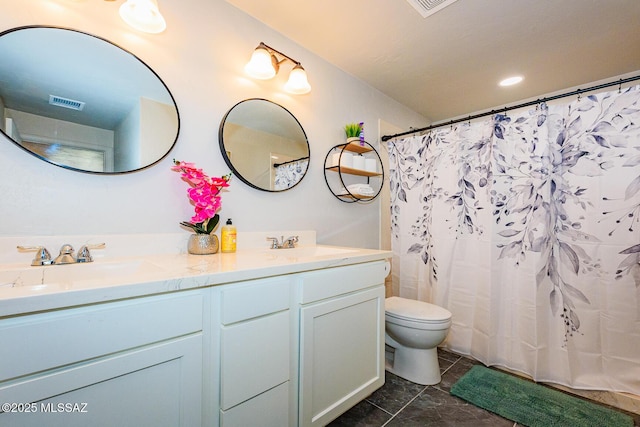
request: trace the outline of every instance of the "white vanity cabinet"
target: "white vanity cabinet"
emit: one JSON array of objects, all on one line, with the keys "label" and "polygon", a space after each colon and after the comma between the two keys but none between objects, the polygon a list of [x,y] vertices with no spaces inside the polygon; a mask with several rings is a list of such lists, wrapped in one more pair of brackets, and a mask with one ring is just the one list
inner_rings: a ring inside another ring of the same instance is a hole
[{"label": "white vanity cabinet", "polygon": [[224,427],[243,427],[257,425],[264,427],[281,427],[289,425],[290,403],[291,338],[292,328],[290,309],[291,279],[289,275],[275,278],[256,280],[225,286],[219,289],[213,288],[213,292],[219,292],[219,298],[213,297],[214,301],[219,300],[220,306],[216,311],[220,313],[219,337],[220,347],[220,425]]},{"label": "white vanity cabinet", "polygon": [[300,325],[299,373],[299,426],[323,426],[365,398],[384,384],[384,293],[385,261],[312,271],[303,275],[299,293]]},{"label": "white vanity cabinet", "polygon": [[197,426],[201,424],[203,306],[206,296],[199,290],[97,304],[40,313],[0,318],[0,401],[3,405],[0,420],[1,426],[93,426],[168,426]]},{"label": "white vanity cabinet", "polygon": [[[236,254],[234,260],[245,267],[228,272],[206,271],[219,267],[218,258],[178,258],[179,269],[164,276],[145,277],[147,281],[120,287],[103,286],[53,294],[55,305],[43,295],[30,300],[0,299],[0,359],[0,426],[95,427],[130,426],[177,427],[285,427],[325,425],[370,394],[384,383],[384,301],[385,253],[357,250],[358,256],[301,255],[307,252],[292,250],[261,258],[254,253]],[[12,304],[27,307],[20,312]]]},{"label": "white vanity cabinet", "polygon": [[[211,364],[215,373],[207,379],[214,385],[219,376],[219,396],[215,387],[211,391],[214,406],[219,402],[220,417],[206,425],[235,426],[242,427],[251,426],[272,427],[325,425],[369,395],[384,383],[384,278],[387,274],[383,260],[238,283],[212,288],[212,329]],[[215,369],[217,353],[219,370]]]}]

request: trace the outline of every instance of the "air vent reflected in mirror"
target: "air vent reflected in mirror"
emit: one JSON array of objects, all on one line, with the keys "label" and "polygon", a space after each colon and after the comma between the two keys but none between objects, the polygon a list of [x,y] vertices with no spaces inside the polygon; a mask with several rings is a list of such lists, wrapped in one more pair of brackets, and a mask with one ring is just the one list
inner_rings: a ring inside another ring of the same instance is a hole
[{"label": "air vent reflected in mirror", "polygon": [[49,103],[50,105],[62,107],[80,111],[84,109],[85,102],[78,101],[69,99],[54,95],[49,95]]}]

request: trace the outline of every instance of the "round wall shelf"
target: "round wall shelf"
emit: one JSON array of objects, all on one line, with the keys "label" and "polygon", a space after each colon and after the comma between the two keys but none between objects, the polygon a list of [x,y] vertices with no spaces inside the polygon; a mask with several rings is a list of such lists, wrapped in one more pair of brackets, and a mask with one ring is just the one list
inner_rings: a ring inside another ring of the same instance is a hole
[{"label": "round wall shelf", "polygon": [[328,187],[332,194],[341,201],[348,203],[372,201],[381,193],[384,177],[384,171],[381,159],[377,151],[367,141],[360,141],[336,145],[330,149],[325,158],[324,176]]}]

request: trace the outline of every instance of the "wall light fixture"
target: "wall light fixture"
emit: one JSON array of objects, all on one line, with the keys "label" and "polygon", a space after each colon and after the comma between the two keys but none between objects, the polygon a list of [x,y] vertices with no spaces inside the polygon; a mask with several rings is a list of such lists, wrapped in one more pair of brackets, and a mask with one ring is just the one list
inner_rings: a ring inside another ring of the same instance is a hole
[{"label": "wall light fixture", "polygon": [[[153,34],[163,32],[166,28],[166,22],[159,10],[157,0],[127,0],[120,6],[119,13],[122,19],[129,25],[137,30]],[[114,1],[112,0],[104,0],[107,1]]]},{"label": "wall light fixture", "polygon": [[[245,67],[245,72],[253,78],[266,80],[272,78],[278,73],[280,64],[288,60],[295,64],[284,87],[287,92],[294,94],[305,94],[311,91],[311,87],[308,81],[306,72],[299,62],[261,42],[254,51],[250,60]],[[283,58],[278,59],[277,55]]]}]

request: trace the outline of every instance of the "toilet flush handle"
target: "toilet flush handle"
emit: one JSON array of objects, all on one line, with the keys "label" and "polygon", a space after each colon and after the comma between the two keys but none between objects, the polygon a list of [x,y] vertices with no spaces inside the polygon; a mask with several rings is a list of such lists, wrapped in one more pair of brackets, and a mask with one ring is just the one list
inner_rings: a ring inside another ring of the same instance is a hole
[{"label": "toilet flush handle", "polygon": [[385,278],[388,277],[391,272],[391,263],[389,261],[385,261],[384,270],[386,274],[385,273]]}]

